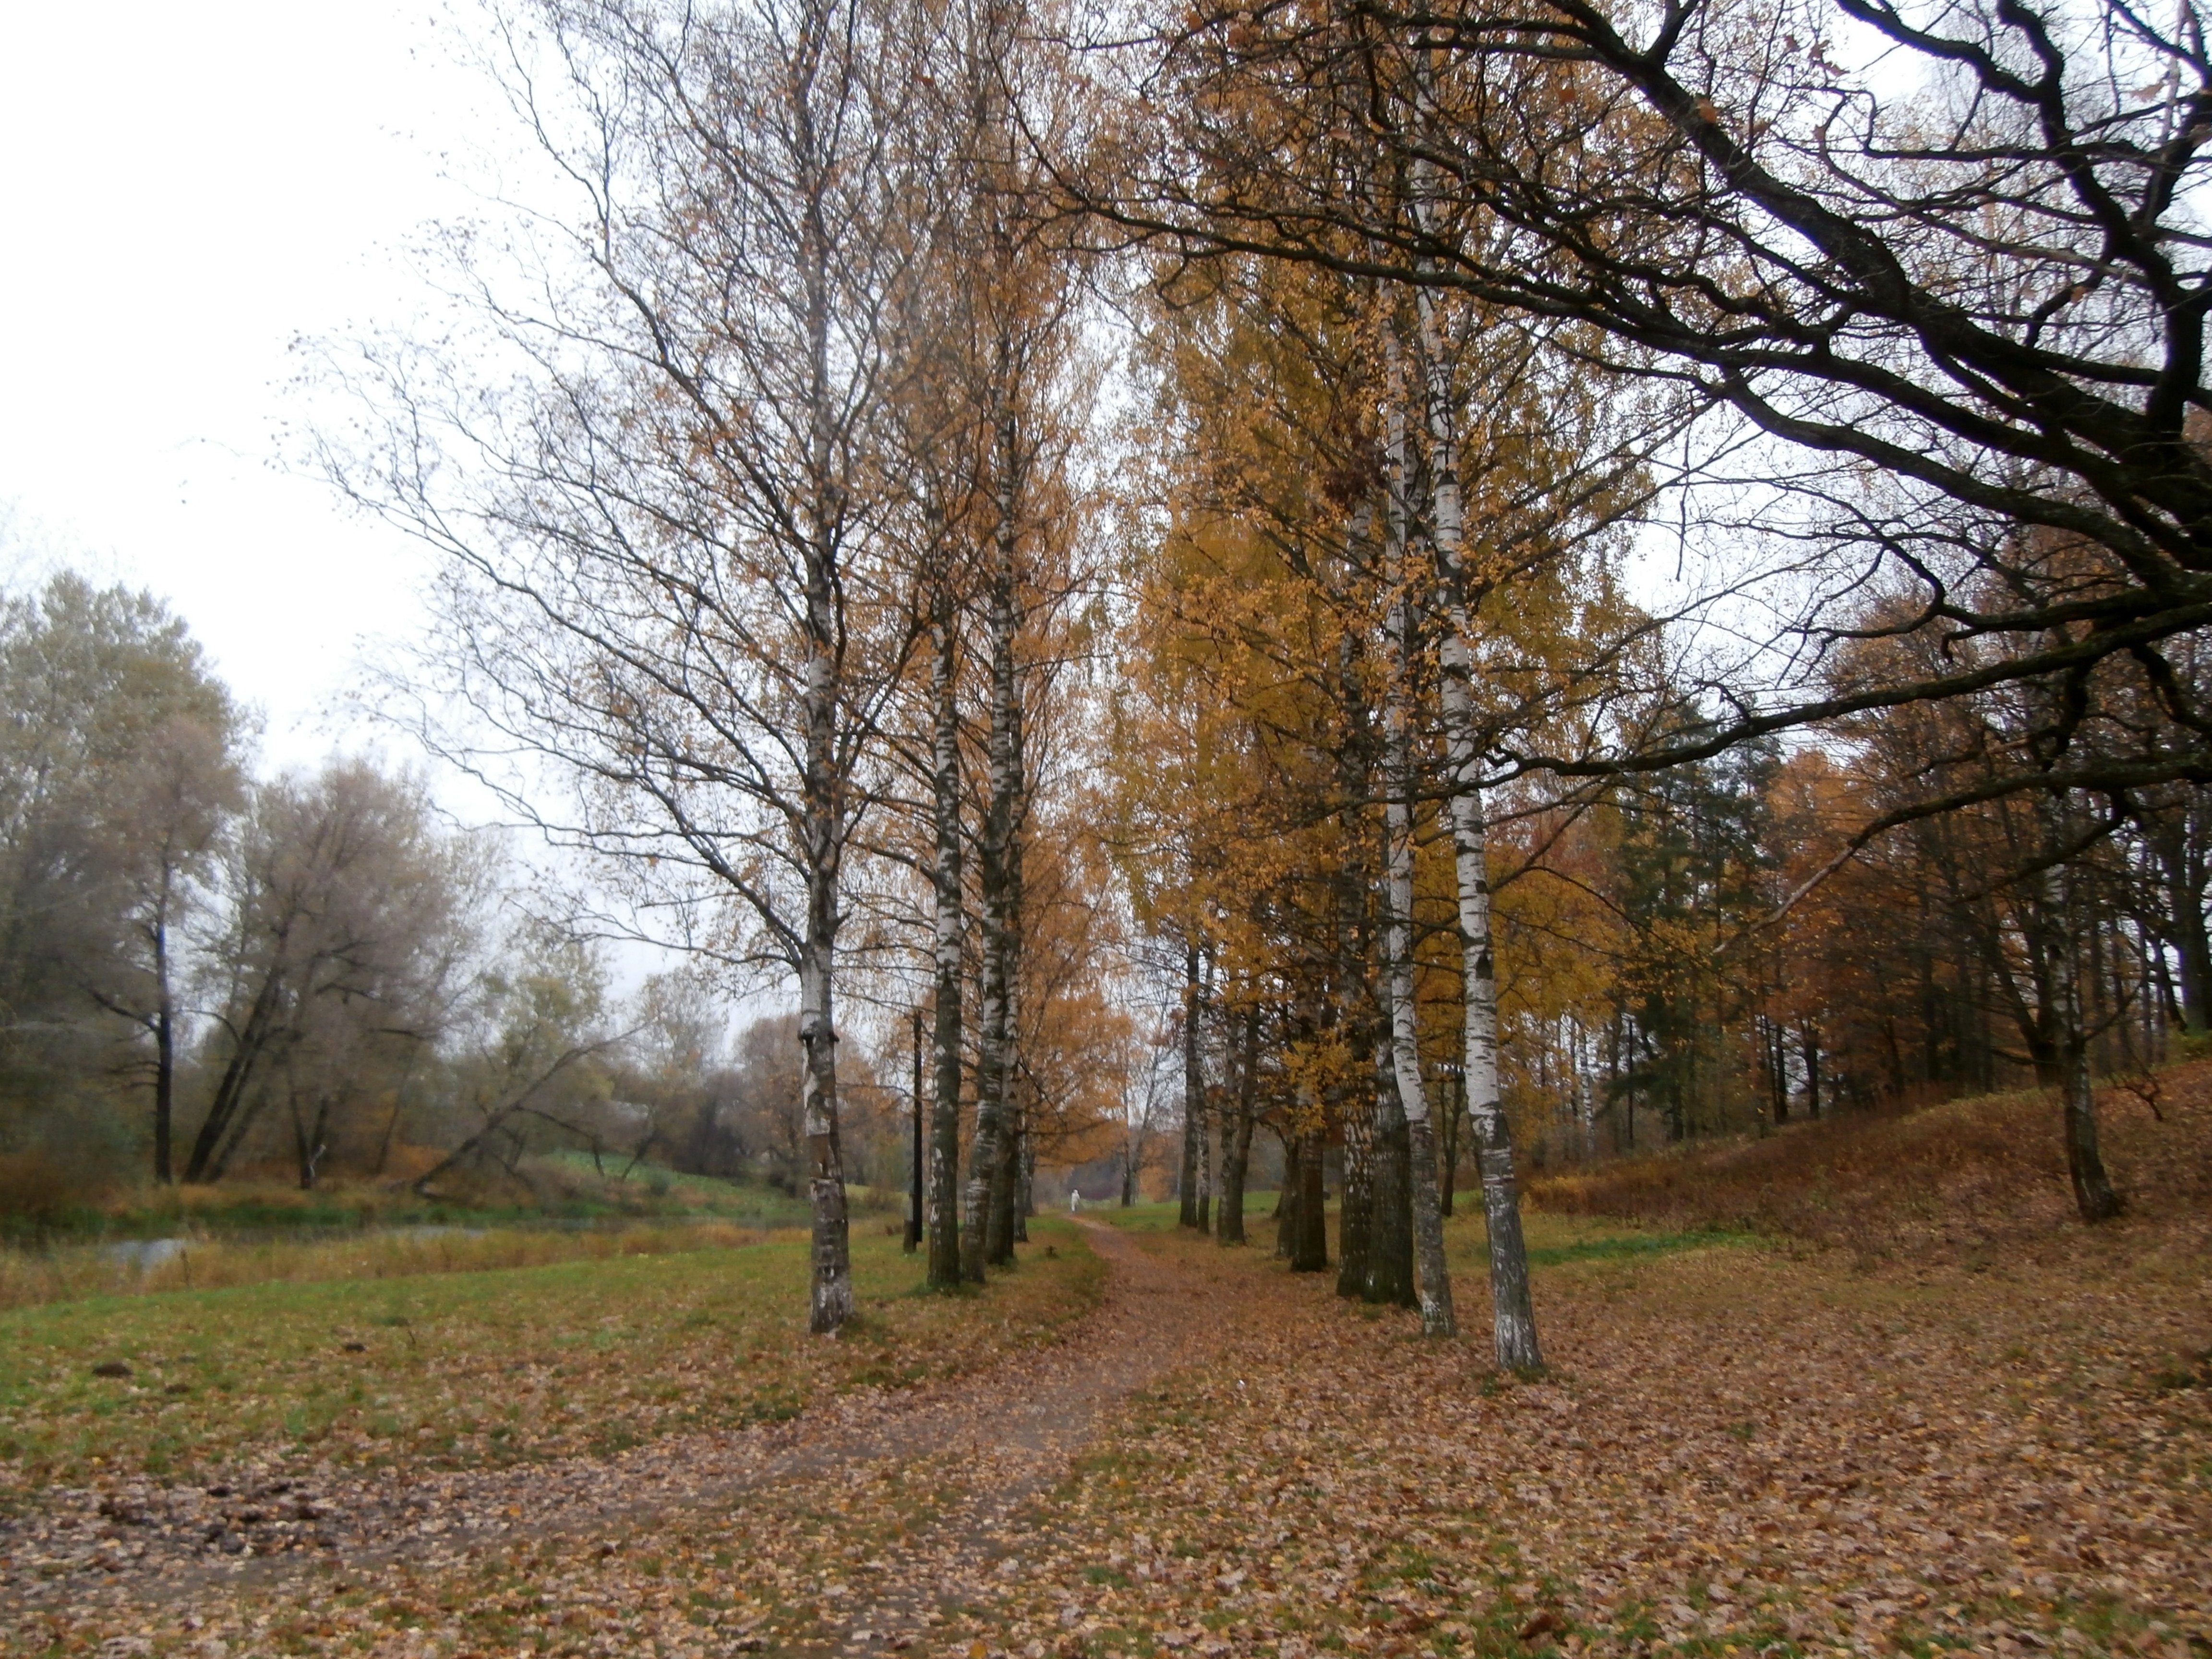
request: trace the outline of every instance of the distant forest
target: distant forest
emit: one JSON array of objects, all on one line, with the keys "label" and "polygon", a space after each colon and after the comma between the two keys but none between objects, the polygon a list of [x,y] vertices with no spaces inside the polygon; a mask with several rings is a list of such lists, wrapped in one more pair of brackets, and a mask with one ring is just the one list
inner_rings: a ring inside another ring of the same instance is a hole
[{"label": "distant forest", "polygon": [[[501,836],[455,830],[435,809],[420,774],[342,754],[311,769],[256,774],[252,725],[178,619],[154,597],[61,574],[0,608],[0,1211],[19,1220],[154,1182],[379,1180],[528,1197],[537,1153],[591,1152],[611,1174],[640,1159],[701,1174],[750,1176],[795,1189],[801,1162],[797,1039],[787,1014],[732,1030],[727,1000],[696,973],[665,972],[618,997],[604,953],[546,919],[545,894],[524,893]],[[895,1108],[860,1060],[847,1140],[854,1169],[899,1182],[904,1153]]]}]

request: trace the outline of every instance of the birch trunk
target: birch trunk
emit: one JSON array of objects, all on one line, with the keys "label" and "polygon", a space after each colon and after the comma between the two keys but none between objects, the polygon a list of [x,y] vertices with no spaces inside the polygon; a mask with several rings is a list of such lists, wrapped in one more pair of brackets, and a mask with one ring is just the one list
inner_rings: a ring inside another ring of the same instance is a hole
[{"label": "birch trunk", "polygon": [[809,622],[818,623],[807,678],[804,834],[806,854],[806,914],[800,952],[800,1038],[803,1047],[802,1118],[806,1140],[812,1219],[811,1331],[834,1334],[853,1313],[847,1204],[839,1143],[834,995],[836,940],[840,921],[839,890],[845,822],[835,767],[836,687],[829,647],[830,600],[827,560],[818,562],[810,581]]},{"label": "birch trunk", "polygon": [[1406,1134],[1406,1179],[1411,1200],[1413,1242],[1418,1261],[1418,1292],[1425,1333],[1437,1336],[1457,1334],[1442,1230],[1444,1205],[1438,1194],[1436,1139],[1420,1061],[1413,951],[1414,772],[1410,709],[1416,621],[1407,587],[1407,431],[1402,398],[1394,383],[1389,418],[1387,466],[1389,492],[1386,580],[1390,583],[1391,604],[1386,622],[1387,693],[1383,722],[1385,815],[1384,969],[1390,1065]]},{"label": "birch trunk", "polygon": [[935,910],[933,933],[934,1013],[932,1039],[933,1084],[928,1177],[928,1285],[948,1289],[962,1279],[958,1172],[963,1014],[965,926],[960,795],[959,732],[957,701],[957,635],[949,594],[939,598],[933,623],[932,689],[934,709],[933,793],[935,842],[932,872]]},{"label": "birch trunk", "polygon": [[1465,991],[1463,1077],[1481,1176],[1491,1261],[1494,1347],[1498,1364],[1518,1373],[1541,1369],[1517,1197],[1511,1138],[1498,1084],[1496,994],[1486,867],[1486,830],[1481,799],[1481,747],[1473,686],[1471,584],[1466,565],[1457,438],[1449,365],[1431,295],[1425,290],[1416,298],[1425,369],[1435,548],[1447,603],[1449,630],[1441,652],[1442,695],[1447,763],[1445,810],[1452,837]]},{"label": "birch trunk", "polygon": [[[838,382],[831,363],[835,254],[819,221],[810,214],[801,237],[802,267],[805,273],[809,438],[803,514],[806,663],[803,700],[803,771],[799,799],[805,910],[799,941],[800,1037],[804,1051],[802,1101],[812,1215],[810,1330],[834,1335],[853,1313],[848,1211],[839,1143],[834,991],[842,855],[849,826],[845,775],[839,754],[841,602],[839,526],[848,480],[838,461],[836,431]],[[823,178],[817,172],[809,182],[817,204]]]},{"label": "birch trunk", "polygon": [[853,1312],[846,1197],[838,1137],[835,1025],[832,997],[836,916],[834,874],[809,896],[809,928],[800,969],[800,1037],[803,1048],[802,1108],[812,1212],[811,1330],[816,1334],[836,1334]]},{"label": "birch trunk", "polygon": [[1016,1261],[1014,1244],[1025,1237],[1018,1192],[1024,1158],[1027,1128],[1020,1087],[1019,1038],[1019,951],[1021,931],[1018,858],[1010,846],[1006,930],[1004,943],[1004,1027],[999,1046],[1000,1128],[1000,1161],[993,1174],[987,1241],[987,1267],[1006,1267]]},{"label": "birch trunk", "polygon": [[1339,1215],[1338,1295],[1360,1298],[1365,1292],[1373,1234],[1374,1101],[1370,1091],[1354,1090],[1344,1101],[1340,1116],[1343,1127],[1342,1180]]},{"label": "birch trunk", "polygon": [[996,522],[988,610],[990,653],[988,799],[980,842],[981,903],[981,975],[978,1013],[977,1123],[963,1248],[965,1277],[981,1283],[987,1265],[1003,1265],[1012,1259],[1011,1212],[1013,1125],[1011,1120],[1015,978],[1019,927],[1016,847],[1022,785],[1021,700],[1015,647],[1018,629],[1018,572],[1020,453],[1011,380],[1010,346],[1001,339],[994,436]]}]

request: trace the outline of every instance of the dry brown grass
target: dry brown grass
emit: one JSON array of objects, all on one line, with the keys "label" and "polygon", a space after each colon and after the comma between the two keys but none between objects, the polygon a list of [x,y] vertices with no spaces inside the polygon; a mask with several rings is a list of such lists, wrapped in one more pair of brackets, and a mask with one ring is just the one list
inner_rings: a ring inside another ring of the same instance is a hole
[{"label": "dry brown grass", "polygon": [[184,1251],[155,1265],[141,1267],[121,1244],[74,1244],[40,1249],[0,1249],[0,1310],[95,1296],[224,1288],[260,1284],[377,1279],[544,1266],[557,1262],[653,1255],[757,1244],[805,1237],[795,1230],[753,1228],[717,1222],[675,1223],[599,1230],[404,1228],[321,1241],[287,1238],[185,1238]]},{"label": "dry brown grass", "polygon": [[[1794,1126],[1768,1137],[1698,1146],[1531,1181],[1526,1194],[1534,1206],[1556,1212],[1617,1216],[1671,1230],[1744,1227],[1878,1257],[1926,1253],[1956,1258],[2002,1243],[2027,1244],[2078,1233],[2066,1171],[2058,1102],[2050,1092],[2033,1091],[1959,1100],[1905,1114],[1844,1116]],[[2202,1231],[2212,1201],[2212,1060],[2165,1070],[2138,1088],[2112,1086],[2100,1092],[2100,1117],[2107,1162],[2136,1224]]]}]

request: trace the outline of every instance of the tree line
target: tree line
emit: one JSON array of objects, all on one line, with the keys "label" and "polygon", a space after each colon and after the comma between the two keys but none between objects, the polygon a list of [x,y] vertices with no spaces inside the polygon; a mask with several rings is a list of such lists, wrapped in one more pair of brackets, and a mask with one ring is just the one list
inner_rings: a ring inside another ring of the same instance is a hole
[{"label": "tree line", "polygon": [[2210,611],[2199,174],[2212,68],[2190,8],[2171,27],[2115,4],[1862,5],[1462,0],[1437,9],[1208,3],[1100,10],[999,0],[756,0],[712,8],[574,0],[507,19],[501,86],[571,193],[501,240],[454,239],[466,321],[437,340],[373,339],[332,360],[362,417],[323,449],[340,486],[443,554],[438,626],[414,674],[428,740],[604,872],[624,927],[730,971],[796,982],[819,1331],[848,1316],[839,1009],[920,1010],[929,1027],[928,1273],[941,1285],[1008,1261],[1035,1149],[1115,1103],[1071,1078],[1129,1054],[1133,981],[1176,981],[1188,1218],[1242,1182],[1263,1117],[1284,1139],[1284,1245],[1297,1267],[1327,1265],[1324,1197],[1338,1169],[1340,1279],[1455,1325],[1439,1224],[1464,1162],[1483,1196],[1499,1362],[1540,1364],[1515,1194],[1522,1141],[1559,1157],[1923,1092],[2030,1076],[2058,1087],[2082,1214],[2119,1206],[2096,1148],[2093,1066],[2142,1060],[2203,1001],[2201,792],[2212,773],[2196,641]]},{"label": "tree line", "polygon": [[[148,595],[64,574],[0,602],[0,1161],[12,1220],[55,1216],[111,1188],[252,1176],[312,1189],[337,1179],[510,1198],[547,1188],[544,1156],[565,1151],[621,1171],[642,1158],[685,1170],[798,1185],[805,1161],[787,1018],[766,1018],[732,1035],[725,1001],[702,978],[678,969],[617,996],[605,956],[520,902],[532,896],[495,838],[451,828],[418,776],[356,755],[255,776],[252,723],[167,607]],[[856,1129],[864,1173],[894,1186],[903,1171],[902,1102],[872,1081],[866,1060]]]}]

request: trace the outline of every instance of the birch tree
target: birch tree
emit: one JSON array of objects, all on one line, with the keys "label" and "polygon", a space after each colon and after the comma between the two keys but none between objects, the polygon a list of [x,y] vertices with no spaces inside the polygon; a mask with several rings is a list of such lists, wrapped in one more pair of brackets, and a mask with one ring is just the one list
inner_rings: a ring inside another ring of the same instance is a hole
[{"label": "birch tree", "polygon": [[1387,556],[1384,576],[1390,603],[1384,623],[1387,674],[1383,768],[1386,807],[1384,963],[1391,1068],[1407,1130],[1418,1289],[1425,1332],[1433,1335],[1455,1335],[1456,1323],[1443,1248],[1436,1140],[1421,1059],[1413,937],[1414,883],[1413,809],[1417,787],[1413,751],[1413,671],[1417,657],[1418,628],[1407,557],[1410,522],[1408,449],[1402,368],[1394,334],[1386,417]]},{"label": "birch tree", "polygon": [[[441,347],[369,349],[349,374],[369,405],[369,441],[328,446],[340,483],[441,553],[437,633],[422,663],[427,735],[543,831],[602,860],[630,931],[702,952],[738,973],[784,973],[797,980],[813,1249],[811,1328],[833,1334],[852,1312],[836,1066],[838,951],[854,836],[878,790],[883,709],[910,659],[916,630],[883,534],[893,489],[885,425],[891,296],[909,265],[920,186],[905,130],[910,41],[888,11],[852,0],[752,0],[703,9],[637,0],[546,0],[507,36],[509,97],[570,193],[565,206],[532,220],[520,279],[465,246],[461,283],[477,327]],[[488,388],[465,379],[469,357],[514,366],[512,383]]]}]

